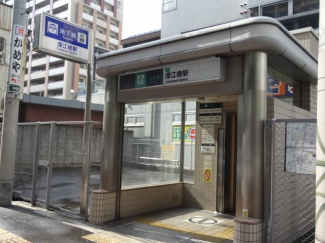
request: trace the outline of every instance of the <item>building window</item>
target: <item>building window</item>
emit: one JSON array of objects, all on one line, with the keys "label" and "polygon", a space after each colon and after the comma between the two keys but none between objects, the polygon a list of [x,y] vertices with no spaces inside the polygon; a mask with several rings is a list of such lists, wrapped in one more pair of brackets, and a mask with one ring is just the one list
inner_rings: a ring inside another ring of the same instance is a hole
[{"label": "building window", "polygon": [[140,115],[136,114],[138,115],[127,115],[126,118],[126,122],[125,126],[144,126],[144,115]]},{"label": "building window", "polygon": [[[195,112],[189,111],[188,111],[187,110],[185,118],[185,122],[186,124],[195,123],[196,120],[196,116]],[[181,113],[180,113],[176,112],[178,113],[173,113],[173,124],[181,123]]]},{"label": "building window", "polygon": [[111,47],[109,47],[110,52],[111,51],[115,51],[115,48]]},{"label": "building window", "polygon": [[311,27],[316,30],[319,28],[319,13],[311,15],[310,15],[294,18],[292,18],[280,21],[280,22],[288,31],[298,29],[309,27]]},{"label": "building window", "polygon": [[293,14],[297,14],[310,11],[317,10],[319,9],[319,0],[294,0],[293,3]]},{"label": "building window", "polygon": [[176,9],[177,3],[176,5],[176,0],[163,0],[163,4],[162,8],[163,12],[164,12]]},{"label": "building window", "polygon": [[253,17],[259,16],[259,7],[254,7],[256,8],[251,8],[250,11],[250,16]]},{"label": "building window", "polygon": [[103,34],[103,31],[97,29],[97,32],[101,34]]},{"label": "building window", "polygon": [[117,24],[113,22],[109,23],[114,26],[117,26]]},{"label": "building window", "polygon": [[98,15],[97,19],[104,21],[104,18],[103,18],[99,16]]},{"label": "building window", "polygon": [[87,10],[83,10],[83,14],[84,13],[88,14],[88,11]]},{"label": "building window", "polygon": [[83,79],[79,78],[79,83],[83,83],[85,81]]},{"label": "building window", "polygon": [[100,43],[96,42],[96,46],[100,47],[104,46]]},{"label": "building window", "polygon": [[110,34],[110,37],[116,39],[116,37],[114,35]]},{"label": "building window", "polygon": [[278,18],[288,16],[288,2],[282,2],[280,3],[279,3],[262,7],[262,15],[265,16],[274,18]]}]

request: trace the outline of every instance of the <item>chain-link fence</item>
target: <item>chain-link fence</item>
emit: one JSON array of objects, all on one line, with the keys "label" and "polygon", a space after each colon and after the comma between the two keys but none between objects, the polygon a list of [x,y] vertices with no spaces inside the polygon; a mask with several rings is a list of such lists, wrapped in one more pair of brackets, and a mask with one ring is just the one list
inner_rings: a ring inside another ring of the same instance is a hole
[{"label": "chain-link fence", "polygon": [[[101,155],[102,147],[102,123],[92,122],[88,123],[82,122],[53,122],[51,123],[24,123],[18,125],[17,148],[16,155],[14,188],[15,196],[19,196],[26,200],[31,200],[32,204],[39,203],[43,203],[48,208],[56,208],[72,212],[79,213],[81,204],[86,204],[82,207],[87,207],[87,201],[81,199],[83,183],[87,190],[86,195],[88,198],[90,190],[99,189]],[[85,214],[87,217],[87,210]]]},{"label": "chain-link fence", "polygon": [[266,128],[267,138],[266,155],[267,159],[266,167],[270,169],[270,173],[265,174],[267,178],[266,183],[266,203],[270,199],[269,207],[267,211],[267,217],[269,226],[266,232],[268,236],[268,242],[276,243],[289,242],[314,242],[315,220],[315,197],[316,193],[315,180],[315,175],[311,174],[286,172],[285,168],[286,162],[286,127],[288,122],[299,123],[315,123],[315,120],[305,121],[307,120],[295,120],[289,121],[277,120],[267,121]]}]

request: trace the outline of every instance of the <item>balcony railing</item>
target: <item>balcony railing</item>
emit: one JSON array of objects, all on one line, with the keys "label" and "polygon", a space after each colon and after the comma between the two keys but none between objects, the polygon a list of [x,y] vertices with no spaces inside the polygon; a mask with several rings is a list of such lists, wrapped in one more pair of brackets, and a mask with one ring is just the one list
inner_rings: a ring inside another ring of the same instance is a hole
[{"label": "balcony railing", "polygon": [[105,2],[113,6],[114,6],[114,0],[105,0]]},{"label": "balcony railing", "polygon": [[110,36],[109,41],[110,43],[114,45],[118,46],[118,40],[111,37]]},{"label": "balcony railing", "polygon": [[106,42],[106,36],[107,35],[103,34],[96,32],[96,38],[105,42]]},{"label": "balcony railing", "polygon": [[61,12],[57,14],[54,15],[56,16],[63,19],[68,17],[68,10],[66,10]]},{"label": "balcony railing", "polygon": [[[35,59],[32,60],[32,67],[34,67],[44,65],[46,64],[46,57],[43,58]],[[55,57],[50,57],[50,63],[56,62],[62,60],[62,59]],[[27,62],[26,67],[27,68],[29,68],[29,62]]]},{"label": "balcony railing", "polygon": [[[43,91],[45,86],[45,84],[40,84],[38,85],[31,85],[30,88],[30,93]],[[24,93],[27,93],[27,87],[24,87]]]},{"label": "balcony railing", "polygon": [[84,17],[82,18],[92,23],[93,21],[93,16],[89,15],[90,14],[83,13],[82,17]]},{"label": "balcony railing", "polygon": [[64,74],[64,67],[60,67],[58,68],[50,69],[49,72],[49,76],[52,76]]},{"label": "balcony railing", "polygon": [[53,9],[55,9],[62,6],[66,4],[68,4],[68,0],[59,0],[61,1],[54,2],[53,5]]},{"label": "balcony railing", "polygon": [[119,33],[119,28],[113,25],[110,25],[110,31],[112,31],[116,33]]},{"label": "balcony railing", "polygon": [[101,27],[106,29],[107,27],[107,22],[103,21],[99,19],[98,18],[96,22],[97,24],[97,25],[101,26]]},{"label": "balcony railing", "polygon": [[40,13],[45,12],[50,10],[50,5],[47,5],[43,7],[38,9],[35,11],[35,15],[39,14]]},{"label": "balcony railing", "polygon": [[64,85],[64,81],[55,81],[57,82],[52,82],[48,83],[48,90],[51,90],[62,89]]},{"label": "balcony railing", "polygon": [[99,11],[101,11],[101,6],[92,2],[90,4],[91,7]]},{"label": "balcony railing", "polygon": [[104,13],[110,16],[110,17],[114,17],[114,13],[106,9],[104,9]]},{"label": "balcony railing", "polygon": [[[38,79],[45,78],[45,71],[35,71],[37,72],[33,72],[31,73],[31,77],[32,81],[34,79]],[[25,75],[25,80],[27,80],[28,76],[29,75]]]}]

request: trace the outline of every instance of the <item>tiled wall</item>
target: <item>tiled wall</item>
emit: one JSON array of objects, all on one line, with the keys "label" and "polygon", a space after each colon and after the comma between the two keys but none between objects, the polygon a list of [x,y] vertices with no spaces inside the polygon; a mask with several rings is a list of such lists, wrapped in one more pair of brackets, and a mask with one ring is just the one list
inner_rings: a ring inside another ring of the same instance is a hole
[{"label": "tiled wall", "polygon": [[[267,118],[270,119],[274,118],[279,119],[312,119],[316,118],[316,108],[312,107],[311,111],[310,111],[294,106],[293,105],[280,100],[275,98],[268,98]],[[311,97],[311,99],[315,99],[315,103],[316,102],[316,98],[315,97]],[[313,105],[315,104],[310,104]]]},{"label": "tiled wall", "polygon": [[310,31],[309,31],[301,33],[293,34],[297,39],[312,55],[317,58],[318,56],[318,40],[316,36]]},{"label": "tiled wall", "polygon": [[[191,207],[207,209],[208,210],[216,210],[217,190],[217,182],[216,184],[217,176],[217,153],[211,154],[202,154],[200,148],[201,150],[202,132],[202,127],[197,120],[196,131],[196,138],[195,165],[194,180],[194,184],[184,184],[183,205]],[[212,156],[212,182],[204,182],[203,178],[204,160],[204,156]],[[229,102],[223,102],[223,112],[237,112],[237,101],[233,101]],[[224,128],[224,124],[220,124],[214,126],[214,135],[216,148],[218,148],[217,140],[218,136],[218,129]],[[197,115],[198,113],[199,102],[197,105]]]},{"label": "tiled wall", "polygon": [[140,188],[139,187],[135,188],[125,189],[122,190],[121,201],[121,218],[123,218],[141,214],[142,213],[150,212],[173,207],[181,206],[182,204],[183,185],[180,183],[176,183],[178,184],[173,184],[152,186]]}]

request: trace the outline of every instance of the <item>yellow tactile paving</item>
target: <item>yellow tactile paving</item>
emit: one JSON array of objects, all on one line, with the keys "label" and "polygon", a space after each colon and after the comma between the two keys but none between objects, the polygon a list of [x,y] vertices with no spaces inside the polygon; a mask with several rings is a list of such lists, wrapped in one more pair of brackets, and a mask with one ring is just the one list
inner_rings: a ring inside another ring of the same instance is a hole
[{"label": "yellow tactile paving", "polygon": [[157,221],[155,221],[147,219],[136,219],[135,222],[146,224],[148,225],[157,227],[170,230],[193,237],[203,240],[219,243],[223,242],[234,237],[234,231],[233,227],[230,227],[222,231],[218,232],[214,234],[208,234],[197,231],[192,230],[185,228],[183,228],[168,224]]},{"label": "yellow tactile paving", "polygon": [[92,234],[81,237],[83,238],[90,241],[97,243],[125,243],[124,241],[120,241],[120,240],[113,239],[110,237],[106,235],[99,233],[94,233],[96,234]]},{"label": "yellow tactile paving", "polygon": [[20,237],[9,232],[2,229],[0,229],[0,243],[33,243]]}]

